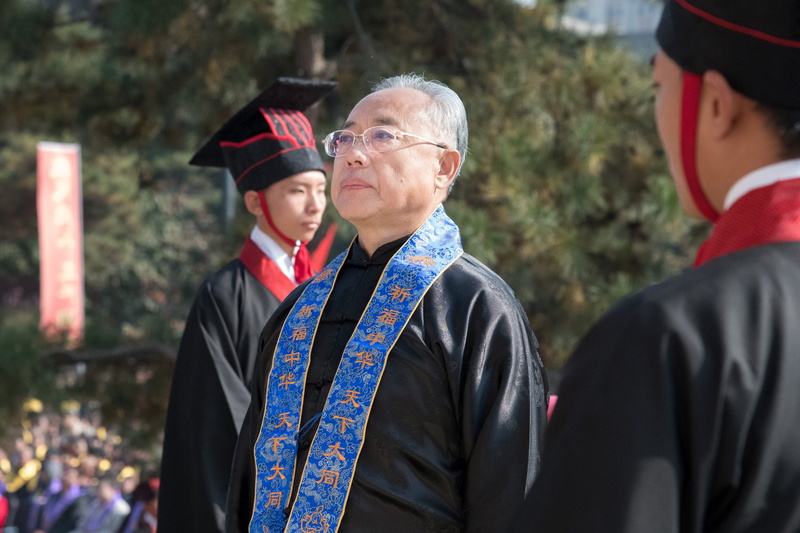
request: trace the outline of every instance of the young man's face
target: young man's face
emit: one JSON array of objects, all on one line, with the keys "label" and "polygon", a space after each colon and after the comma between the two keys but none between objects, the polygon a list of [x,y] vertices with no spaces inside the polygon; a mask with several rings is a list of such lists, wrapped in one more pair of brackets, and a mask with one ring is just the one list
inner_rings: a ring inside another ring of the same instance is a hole
[{"label": "young man's face", "polygon": [[[370,228],[385,230],[385,235],[411,233],[441,201],[437,192],[434,178],[439,168],[439,160],[445,150],[412,137],[400,137],[396,149],[379,153],[365,149],[362,139],[358,139],[346,154],[335,159],[333,168],[331,198],[341,216],[355,225],[360,231]],[[358,135],[368,128],[382,125],[438,142],[441,136],[435,125],[430,124],[425,112],[430,102],[430,96],[417,90],[406,88],[393,88],[378,91],[365,97],[353,109],[343,127]]]},{"label": "young man's face", "polygon": [[656,91],[655,114],[659,135],[667,156],[670,170],[679,198],[682,209],[690,216],[697,217],[701,216],[690,194],[683,169],[681,150],[681,119],[683,80],[683,70],[659,48],[654,58],[653,73],[653,80]]},{"label": "young man's face", "polygon": [[325,175],[319,171],[306,171],[281,180],[268,187],[264,191],[264,196],[273,222],[283,234],[293,240],[306,241],[311,240],[321,223],[323,212],[326,206],[326,187],[327,181]]}]

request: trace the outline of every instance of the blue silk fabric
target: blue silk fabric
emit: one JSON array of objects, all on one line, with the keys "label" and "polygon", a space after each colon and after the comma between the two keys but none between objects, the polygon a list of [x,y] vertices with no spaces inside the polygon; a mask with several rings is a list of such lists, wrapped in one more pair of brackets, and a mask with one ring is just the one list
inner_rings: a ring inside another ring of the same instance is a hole
[{"label": "blue silk fabric", "polygon": [[292,309],[282,328],[273,358],[273,365],[267,381],[266,406],[255,450],[256,474],[256,501],[249,529],[259,533],[336,531],[344,510],[367,426],[371,406],[383,373],[386,357],[430,286],[463,252],[458,229],[440,206],[399,250],[388,264],[363,315],[346,347],[323,412],[300,483],[299,495],[288,520],[283,510],[288,507],[293,481],[302,403],[311,350],[320,317],[348,251],[344,251],[310,282]]}]

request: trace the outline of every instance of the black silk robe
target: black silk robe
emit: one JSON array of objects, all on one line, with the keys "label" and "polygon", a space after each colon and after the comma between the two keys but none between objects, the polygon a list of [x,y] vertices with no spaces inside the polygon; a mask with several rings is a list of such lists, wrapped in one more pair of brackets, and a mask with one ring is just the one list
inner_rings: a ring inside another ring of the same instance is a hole
[{"label": "black silk robe", "polygon": [[[510,288],[494,273],[465,253],[434,282],[391,351],[371,412],[364,443],[339,531],[344,533],[441,532],[505,532],[538,471],[540,438],[546,421],[548,392],[536,341],[524,312]],[[389,259],[406,239],[383,246],[370,258],[355,244],[341,272],[323,313],[313,347],[304,400],[301,426],[309,424],[310,428],[301,435],[294,484],[295,492],[316,426],[315,416],[321,412],[344,349]],[[254,502],[254,446],[263,416],[265,385],[281,325],[300,293],[299,289],[289,296],[264,328],[254,379],[253,398],[244,423],[235,454],[228,499],[226,529],[229,533],[247,531]]]},{"label": "black silk robe", "polygon": [[239,259],[234,259],[205,281],[198,291],[187,321],[178,354],[168,408],[161,470],[158,527],[160,533],[218,532],[224,529],[224,513],[230,466],[239,429],[250,400],[249,392],[260,332],[265,323],[281,301],[250,273]]},{"label": "black silk robe", "polygon": [[542,470],[513,531],[537,533],[667,533],[755,533],[800,531],[800,242],[761,245],[723,256],[627,298],[603,317],[584,338],[566,366],[557,403],[547,433]]}]

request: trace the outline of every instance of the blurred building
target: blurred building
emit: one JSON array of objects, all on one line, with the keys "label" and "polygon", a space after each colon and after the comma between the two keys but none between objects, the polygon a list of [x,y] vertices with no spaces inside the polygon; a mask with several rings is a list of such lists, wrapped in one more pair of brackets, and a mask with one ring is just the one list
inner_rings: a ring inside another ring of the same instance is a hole
[{"label": "blurred building", "polygon": [[659,0],[572,0],[567,2],[562,23],[564,27],[579,33],[595,35],[613,32],[628,49],[647,59],[654,54],[657,47],[654,35],[664,3]]}]

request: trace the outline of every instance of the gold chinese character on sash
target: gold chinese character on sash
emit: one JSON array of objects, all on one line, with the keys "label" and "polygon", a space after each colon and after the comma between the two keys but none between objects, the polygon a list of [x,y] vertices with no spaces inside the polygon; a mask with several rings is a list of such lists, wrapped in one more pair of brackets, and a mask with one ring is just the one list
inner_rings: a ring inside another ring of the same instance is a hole
[{"label": "gold chinese character on sash", "polygon": [[334,414],[333,418],[341,421],[341,433],[345,433],[345,432],[349,427],[351,423],[355,422],[355,420],[335,415]]},{"label": "gold chinese character on sash", "polygon": [[379,333],[372,333],[365,336],[366,340],[370,341],[370,345],[374,345],[374,344],[382,342],[385,340],[385,336],[383,334]]},{"label": "gold chinese character on sash", "polygon": [[339,473],[335,471],[325,469],[321,469],[321,478],[317,482],[317,484],[322,483],[332,485],[335,487],[337,486],[339,478]]},{"label": "gold chinese character on sash", "polygon": [[406,288],[402,288],[398,286],[394,286],[389,292],[389,294],[392,298],[392,300],[398,300],[403,303],[407,298],[411,296],[410,289]]},{"label": "gold chinese character on sash", "polygon": [[286,413],[281,413],[279,416],[279,423],[273,427],[278,428],[279,428],[283,426],[284,425],[288,428],[292,427],[292,423],[290,422],[288,418],[289,412],[284,412]]},{"label": "gold chinese character on sash", "polygon": [[356,354],[358,358],[355,362],[355,364],[360,364],[362,371],[366,365],[370,366],[374,366],[372,354],[368,352],[359,352]]},{"label": "gold chinese character on sash", "polygon": [[406,261],[423,266],[427,267],[431,267],[435,265],[435,261],[433,258],[426,256],[413,256],[407,258]]},{"label": "gold chinese character on sash", "polygon": [[288,373],[280,376],[279,386],[288,389],[290,385],[297,383],[294,381],[295,377],[294,373]]},{"label": "gold chinese character on sash", "polygon": [[288,438],[286,437],[272,437],[266,440],[271,441],[272,441],[273,453],[277,453],[278,451],[278,446],[282,440],[286,440]]},{"label": "gold chinese character on sash", "polygon": [[300,352],[295,351],[284,355],[284,362],[289,363],[295,363],[299,361],[300,359]]},{"label": "gold chinese character on sash", "polygon": [[307,335],[307,326],[302,326],[300,327],[293,328],[292,336],[292,340],[304,340]]},{"label": "gold chinese character on sash", "polygon": [[316,509],[316,511],[307,515],[300,521],[301,533],[328,533],[330,526],[326,518],[322,515],[323,507],[321,506]]},{"label": "gold chinese character on sash", "polygon": [[270,492],[266,503],[266,507],[281,507],[282,496],[282,492]]},{"label": "gold chinese character on sash", "polygon": [[332,450],[327,453],[323,453],[324,456],[329,457],[335,455],[339,459],[343,461],[345,460],[345,456],[341,453],[342,447],[340,441],[335,444],[328,447]]},{"label": "gold chinese character on sash", "polygon": [[298,312],[297,316],[301,318],[307,318],[311,316],[311,312],[315,309],[316,309],[316,304],[311,304],[309,305],[304,305]]},{"label": "gold chinese character on sash", "polygon": [[346,396],[344,400],[339,402],[343,404],[351,403],[356,408],[360,406],[360,404],[356,402],[355,398],[360,395],[360,392],[351,390],[346,391]]},{"label": "gold chinese character on sash", "polygon": [[384,308],[381,315],[378,318],[379,322],[383,324],[391,325],[395,324],[399,316],[400,312],[399,310],[392,310]]},{"label": "gold chinese character on sash", "polygon": [[272,476],[271,476],[266,479],[270,480],[274,479],[280,475],[280,479],[286,479],[282,472],[285,468],[279,466],[279,462],[276,462],[275,466],[271,468],[273,472]]},{"label": "gold chinese character on sash", "polygon": [[327,269],[317,274],[316,279],[318,281],[324,281],[328,280],[333,273],[331,269]]}]

